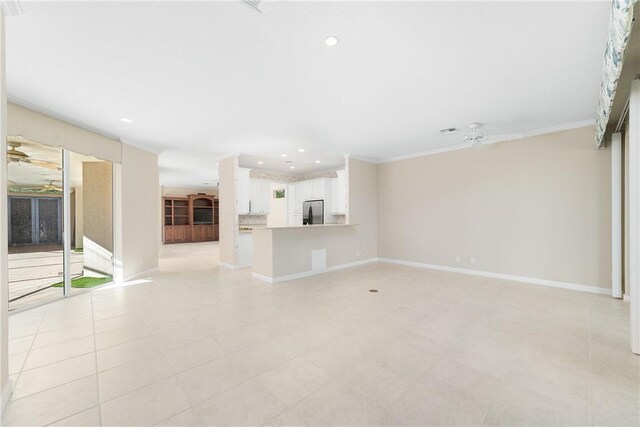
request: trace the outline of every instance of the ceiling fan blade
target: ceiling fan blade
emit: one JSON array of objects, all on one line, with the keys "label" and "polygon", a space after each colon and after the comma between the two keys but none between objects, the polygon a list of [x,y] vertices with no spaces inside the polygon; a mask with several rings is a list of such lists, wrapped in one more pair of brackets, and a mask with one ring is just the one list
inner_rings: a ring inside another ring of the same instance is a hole
[{"label": "ceiling fan blade", "polygon": [[523,138],[523,134],[503,134],[499,135],[491,135],[484,137],[482,143],[485,144],[492,144],[500,142],[510,141],[514,140],[518,140]]},{"label": "ceiling fan blade", "polygon": [[62,170],[59,164],[53,162],[35,159],[25,159],[24,161],[31,164],[54,170],[60,171]]}]

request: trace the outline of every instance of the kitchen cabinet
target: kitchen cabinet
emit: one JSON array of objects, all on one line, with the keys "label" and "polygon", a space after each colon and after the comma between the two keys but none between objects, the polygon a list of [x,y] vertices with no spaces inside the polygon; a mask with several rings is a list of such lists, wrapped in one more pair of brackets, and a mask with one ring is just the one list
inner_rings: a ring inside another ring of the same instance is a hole
[{"label": "kitchen cabinet", "polygon": [[248,214],[250,211],[251,189],[250,176],[250,169],[246,168],[238,168],[238,176],[236,182],[236,190],[238,213],[242,215],[243,214]]},{"label": "kitchen cabinet", "polygon": [[247,267],[252,265],[253,255],[253,238],[252,233],[248,232],[242,232],[238,234],[238,266],[243,267]]},{"label": "kitchen cabinet", "polygon": [[346,170],[338,170],[337,173],[337,177],[331,179],[331,212],[336,215],[346,215]]},{"label": "kitchen cabinet", "polygon": [[287,210],[288,214],[300,213],[299,212],[302,207],[298,208],[297,189],[296,183],[292,183],[287,185],[287,191],[286,195],[287,201]]},{"label": "kitchen cabinet", "polygon": [[297,226],[302,225],[302,214],[289,214],[288,219],[288,225],[291,226]]},{"label": "kitchen cabinet", "polygon": [[313,199],[313,186],[312,181],[301,181],[297,183],[299,187],[298,186],[301,196],[301,202],[305,202],[304,201]]},{"label": "kitchen cabinet", "polygon": [[311,181],[312,185],[312,198],[315,199],[325,199],[326,192],[325,190],[326,180],[325,178],[321,178],[319,179],[315,179]]},{"label": "kitchen cabinet", "polygon": [[266,180],[252,178],[254,179],[250,179],[250,199],[251,203],[250,210],[251,213],[261,213],[266,214],[270,213],[271,199],[272,196],[271,191],[271,182]]}]

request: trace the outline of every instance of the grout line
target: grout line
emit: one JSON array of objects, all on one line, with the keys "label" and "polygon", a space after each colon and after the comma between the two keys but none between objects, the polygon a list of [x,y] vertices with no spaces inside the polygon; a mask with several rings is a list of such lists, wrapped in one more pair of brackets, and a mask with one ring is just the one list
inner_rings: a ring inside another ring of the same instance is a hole
[{"label": "grout line", "polygon": [[513,351],[513,356],[510,363],[509,367],[506,372],[504,376],[500,381],[499,385],[496,391],[490,404],[487,409],[480,424],[480,425],[484,427],[486,419],[490,413],[492,409],[499,394],[504,386],[509,375],[516,361],[517,357],[517,353],[522,345],[524,341],[529,334],[534,319],[531,319],[527,327],[527,331],[523,335],[522,339],[518,345],[517,349]]},{"label": "grout line", "polygon": [[93,335],[94,351],[95,371],[96,369],[95,377],[97,390],[97,394],[98,416],[100,425],[102,426],[102,414],[101,401],[100,386],[99,375],[98,377],[99,370],[97,354],[98,353],[96,337],[95,322],[94,311],[94,307],[93,292],[89,296],[91,304],[91,316]]}]

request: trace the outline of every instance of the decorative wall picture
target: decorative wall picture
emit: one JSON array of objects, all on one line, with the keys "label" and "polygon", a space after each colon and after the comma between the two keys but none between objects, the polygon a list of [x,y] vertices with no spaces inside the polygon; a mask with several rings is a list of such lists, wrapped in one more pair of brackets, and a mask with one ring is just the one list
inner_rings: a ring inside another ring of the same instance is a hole
[{"label": "decorative wall picture", "polygon": [[274,191],[274,198],[277,199],[281,199],[285,198],[285,189],[278,189]]}]

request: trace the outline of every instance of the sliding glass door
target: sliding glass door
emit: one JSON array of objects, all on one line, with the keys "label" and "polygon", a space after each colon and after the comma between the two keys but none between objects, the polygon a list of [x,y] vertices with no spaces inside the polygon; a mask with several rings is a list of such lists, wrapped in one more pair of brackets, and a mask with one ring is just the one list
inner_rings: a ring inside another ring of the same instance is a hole
[{"label": "sliding glass door", "polygon": [[112,163],[41,144],[18,137],[9,137],[7,157],[8,185],[8,197],[7,202],[9,229],[8,249],[9,265],[9,309],[14,310],[35,305],[110,282],[113,274],[113,231],[112,196],[113,168]]},{"label": "sliding glass door", "polygon": [[35,143],[19,138],[10,138],[8,140],[7,165],[8,187],[8,198],[7,202],[9,230],[8,237],[9,297],[10,309],[20,308],[63,296],[64,264],[63,239],[63,187],[62,150]]}]

